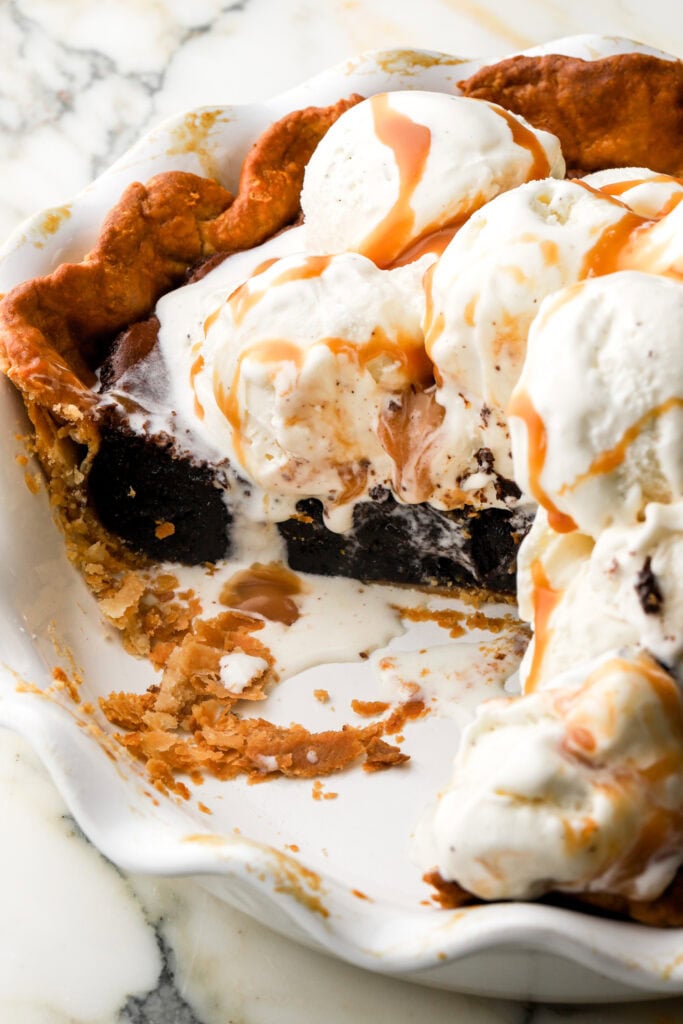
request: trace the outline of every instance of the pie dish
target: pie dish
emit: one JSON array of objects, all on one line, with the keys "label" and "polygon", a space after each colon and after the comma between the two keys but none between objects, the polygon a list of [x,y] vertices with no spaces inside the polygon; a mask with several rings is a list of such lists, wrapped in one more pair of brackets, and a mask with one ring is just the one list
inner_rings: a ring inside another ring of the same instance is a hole
[{"label": "pie dish", "polygon": [[[408,77],[415,74],[415,65],[421,66],[413,56],[412,65],[410,57],[403,59],[407,62],[402,68],[400,63],[401,58],[386,56],[370,61],[365,67],[361,61],[360,66],[347,69],[347,76],[344,80],[344,87],[353,85],[353,91],[356,91],[356,81],[363,80],[365,90],[357,89],[366,92],[380,88],[386,87],[387,79],[393,84],[393,75],[399,80],[405,81],[404,75]],[[451,89],[453,78],[459,80],[467,77],[466,69],[463,64],[453,67],[452,59],[433,57],[430,65],[428,58],[423,61],[428,65],[417,73],[424,78],[424,84],[432,88],[446,85]],[[108,182],[104,178],[108,197],[103,196],[99,201],[99,211],[106,209],[108,204],[112,205],[112,192],[116,196],[120,190],[122,179],[126,177],[130,178],[134,170],[134,177],[144,177],[140,172],[140,163],[145,147],[145,142],[138,149],[137,153],[126,162],[127,158],[110,173],[111,177]],[[22,245],[14,246],[10,240],[3,266],[5,277],[3,284],[6,288],[5,282],[10,283],[13,273],[15,281],[23,271],[22,264],[17,255],[22,252]],[[334,88],[323,79],[319,94],[320,98],[316,95],[316,101],[325,103],[329,99],[338,99],[338,85]],[[283,98],[274,104],[271,110],[261,113],[261,123],[270,120],[277,109],[282,110],[292,106],[289,98]],[[532,909],[532,915],[539,914],[538,921],[543,917],[545,921],[548,915],[558,915],[558,922],[566,916],[563,912],[554,908],[537,907]],[[17,723],[26,714],[25,707],[31,698],[25,694],[20,698],[16,698],[15,704],[17,709],[21,707],[22,711],[15,710]],[[513,908],[507,906],[501,907],[480,908],[475,912],[479,914],[485,913],[488,915],[492,912],[497,913],[509,914],[517,911]],[[150,167],[150,172],[158,169],[159,165],[163,165],[165,157],[162,147],[158,148],[157,167]],[[592,928],[605,926],[608,930],[622,926],[613,925],[613,922],[591,922]],[[581,54],[586,53],[584,47],[592,44],[581,41],[574,44],[569,44],[569,48],[572,49],[572,45],[576,46]],[[403,952],[392,961],[392,968],[395,969],[399,967],[401,961],[405,963]],[[92,225],[95,218],[86,217],[90,222],[87,230],[89,231],[88,239],[91,243],[93,239]],[[112,849],[111,838],[100,841],[104,849],[108,852]],[[39,255],[45,259],[43,267],[49,267],[49,254],[41,250]],[[359,953],[349,953],[344,941],[345,955],[350,955],[357,959],[361,958]],[[97,833],[101,838],[102,834],[99,827],[93,827],[90,821],[91,826],[89,832]],[[87,443],[87,428],[84,427],[84,432],[80,437],[80,441]],[[618,51],[619,43],[607,44],[603,41],[600,45],[609,49],[610,45],[614,45]],[[398,61],[398,70],[392,71],[391,64],[392,60]],[[76,217],[76,224],[69,225],[73,231],[79,231],[79,225]],[[75,205],[74,211],[70,220],[74,220],[78,210],[78,204]],[[148,149],[154,150],[154,141],[146,143]],[[13,711],[10,707],[5,716],[12,719]],[[51,720],[54,718],[52,707],[46,717]],[[244,135],[243,148],[249,134],[245,129]],[[296,888],[290,877],[289,882],[289,889]],[[34,265],[31,272],[36,273],[41,269]],[[74,249],[77,245],[72,235],[71,244]],[[88,245],[81,240],[81,251]],[[69,239],[63,238],[67,248],[69,248]],[[118,857],[123,863],[127,862],[127,857]],[[80,803],[80,799],[74,799],[72,793],[72,802]],[[20,668],[16,668],[22,675],[26,673]],[[98,192],[97,187],[91,187],[91,191]],[[310,87],[306,91],[315,91],[315,87]],[[626,978],[626,972],[622,971],[621,977]],[[92,201],[88,198],[87,203],[92,205]],[[252,131],[249,137],[253,138],[254,132]],[[525,912],[532,908],[523,908]],[[653,984],[650,978],[647,984]],[[206,863],[203,859],[199,858],[202,863]],[[154,164],[154,160],[150,159],[150,163]],[[586,996],[585,988],[582,995]],[[371,85],[371,80],[377,83]],[[259,787],[265,790],[269,787]],[[33,702],[40,705],[40,701]],[[98,205],[97,200],[93,205]],[[11,252],[14,247],[16,252]],[[564,49],[560,45],[558,49]],[[405,71],[406,66],[409,70]],[[173,861],[173,855],[170,860]],[[295,870],[290,868],[286,870]],[[474,919],[474,913],[471,918]]]}]

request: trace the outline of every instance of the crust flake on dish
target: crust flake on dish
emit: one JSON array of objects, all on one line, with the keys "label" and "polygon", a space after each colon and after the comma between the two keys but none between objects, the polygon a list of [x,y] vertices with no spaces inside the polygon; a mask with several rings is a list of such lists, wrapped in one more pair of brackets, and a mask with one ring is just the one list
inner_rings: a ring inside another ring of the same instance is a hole
[{"label": "crust flake on dish", "polygon": [[[144,764],[150,779],[158,787],[188,798],[188,788],[175,777],[185,773],[195,782],[209,775],[225,780],[244,774],[254,783],[280,775],[291,778],[316,778],[336,773],[362,759],[367,772],[398,766],[410,759],[396,745],[386,742],[381,736],[395,733],[408,717],[393,715],[384,721],[360,728],[345,724],[341,729],[313,733],[297,723],[283,728],[261,718],[239,718],[234,706],[240,701],[259,701],[266,698],[266,689],[278,681],[271,652],[254,634],[264,626],[262,620],[232,609],[210,619],[196,618],[180,643],[159,646],[154,659],[164,669],[161,682],[142,694],[116,692],[100,700],[101,710],[112,724],[127,731],[116,736],[121,745]],[[266,666],[240,694],[228,690],[219,677],[221,656],[236,651],[264,660]]]}]

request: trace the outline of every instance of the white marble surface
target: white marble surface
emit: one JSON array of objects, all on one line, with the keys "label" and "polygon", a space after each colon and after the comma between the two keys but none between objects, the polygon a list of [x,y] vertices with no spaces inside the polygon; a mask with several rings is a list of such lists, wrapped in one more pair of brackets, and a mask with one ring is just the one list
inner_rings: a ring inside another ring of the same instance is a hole
[{"label": "white marble surface", "polygon": [[[606,0],[406,0],[242,0],[0,0],[0,236],[4,236],[26,215],[71,196],[161,117],[195,105],[247,101],[274,93],[360,50],[405,45],[444,50],[462,55],[501,54],[558,36],[587,31],[626,35],[683,55],[683,14],[679,0]],[[0,1023],[7,1024],[297,1024],[312,1022],[398,1024],[421,1021],[472,1024],[672,1024],[683,1019],[683,1002],[592,1008],[529,1007],[431,991],[359,971],[294,946],[214,900],[191,881],[123,877],[77,833],[48,777],[25,742],[0,730],[0,801],[4,823],[0,850]]]}]

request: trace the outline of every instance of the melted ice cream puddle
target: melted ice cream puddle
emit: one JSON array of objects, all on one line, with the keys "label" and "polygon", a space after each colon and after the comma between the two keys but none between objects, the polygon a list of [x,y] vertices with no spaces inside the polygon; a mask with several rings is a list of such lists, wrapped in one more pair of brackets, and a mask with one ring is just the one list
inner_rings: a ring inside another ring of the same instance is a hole
[{"label": "melted ice cream puddle", "polygon": [[462,728],[473,718],[475,710],[483,701],[509,694],[515,687],[513,674],[517,670],[526,645],[526,635],[520,632],[511,632],[494,640],[479,642],[461,641],[414,650],[389,654],[378,651],[373,657],[372,664],[378,676],[383,694],[389,701],[421,700],[439,714],[454,718]]},{"label": "melted ice cream puddle", "polygon": [[[299,574],[303,590],[295,596],[300,616],[290,624],[264,619],[264,625],[257,635],[259,640],[269,648],[275,660],[275,669],[282,680],[314,666],[338,662],[358,661],[359,654],[377,649],[404,632],[404,627],[393,605],[399,600],[404,604],[408,595],[411,603],[427,603],[427,595],[414,591],[380,585],[367,585],[351,579]],[[241,559],[222,563],[211,576],[201,567],[172,567],[180,582],[180,589],[192,587],[201,599],[204,618],[209,618],[229,609],[218,599],[222,589],[231,577],[247,569],[253,562],[253,558],[248,561]],[[282,561],[279,544],[268,527],[264,527],[258,547],[259,557],[264,561]]]},{"label": "melted ice cream puddle", "polygon": [[[469,608],[456,597],[439,596],[417,589],[379,584],[363,584],[357,580],[300,573],[301,591],[293,596],[300,614],[290,624],[265,618],[257,638],[269,648],[275,660],[275,669],[282,681],[316,666],[362,660],[375,651],[372,661],[373,674],[379,682],[377,698],[397,703],[420,699],[437,712],[466,724],[481,701],[503,694],[506,679],[517,671],[528,637],[513,619],[509,629],[494,638],[468,629],[465,635],[476,638],[443,643],[449,632],[428,620],[413,626],[401,617],[399,609],[422,610],[430,614],[446,611],[465,621]],[[252,566],[255,552],[260,562],[284,562],[281,540],[271,525],[251,523],[248,562],[244,556],[224,562],[209,575],[202,567],[173,567],[182,588],[192,587],[201,597],[204,619],[228,610],[219,597],[227,582]],[[246,687],[245,674],[248,667],[252,679],[257,673],[257,659],[237,663],[235,653],[222,658],[224,684],[236,692]]]}]

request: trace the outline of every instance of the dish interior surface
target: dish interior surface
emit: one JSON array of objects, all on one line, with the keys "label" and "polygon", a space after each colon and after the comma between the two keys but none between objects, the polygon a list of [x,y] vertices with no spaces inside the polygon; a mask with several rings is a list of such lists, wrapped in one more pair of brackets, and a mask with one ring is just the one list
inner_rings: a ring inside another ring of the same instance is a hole
[{"label": "dish interior surface", "polygon": [[[643,998],[651,992],[683,992],[681,932],[656,930],[538,904],[493,904],[454,912],[437,909],[409,853],[410,838],[424,807],[448,778],[463,719],[436,712],[405,726],[402,748],[412,758],[406,767],[368,775],[358,767],[327,778],[316,795],[310,779],[279,779],[252,786],[242,777],[226,783],[210,779],[192,790],[188,801],[152,790],[142,768],[126,756],[102,715],[83,707],[114,690],[142,691],[157,678],[152,666],[125,653],[113,628],[104,625],[85,583],[67,561],[44,489],[25,486],[38,478],[38,464],[23,465],[27,427],[12,388],[3,379],[0,400],[0,492],[3,496],[0,544],[0,722],[25,733],[42,756],[80,826],[103,853],[127,871],[200,875],[213,893],[289,936],[368,968],[410,977],[423,983],[493,995],[566,1000]],[[354,90],[366,95],[387,89],[412,88],[454,91],[455,83],[484,63],[417,51],[391,51],[360,57],[262,105],[191,112],[158,127],[66,207],[38,214],[11,237],[0,256],[0,291],[85,253],[94,240],[102,218],[128,183],[171,168],[216,175],[227,188],[234,187],[245,151],[259,132],[275,118],[309,103],[329,103]],[[344,581],[351,611],[340,612],[332,590],[323,613],[332,627],[320,643],[320,664],[304,667],[272,689],[263,714],[277,725],[298,721],[314,732],[363,722],[352,715],[350,701],[388,699],[379,691],[374,657],[363,659],[354,648],[358,615],[384,601],[381,588]],[[491,640],[480,630],[455,640],[434,623],[405,623],[370,640],[389,654],[437,645]],[[622,40],[579,37],[534,49],[590,58],[637,48]],[[78,683],[77,700],[53,686],[56,666]],[[204,570],[183,570],[182,579],[195,586]],[[326,704],[312,696],[315,688],[329,691]],[[489,610],[492,615],[510,613],[509,606]]]}]

